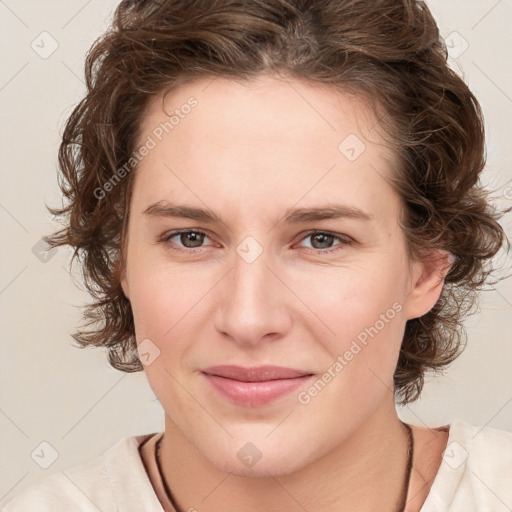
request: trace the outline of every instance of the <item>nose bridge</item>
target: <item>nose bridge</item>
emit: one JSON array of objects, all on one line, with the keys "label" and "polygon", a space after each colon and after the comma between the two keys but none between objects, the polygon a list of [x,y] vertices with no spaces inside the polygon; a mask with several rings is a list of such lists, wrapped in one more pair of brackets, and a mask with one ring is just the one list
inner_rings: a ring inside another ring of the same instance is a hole
[{"label": "nose bridge", "polygon": [[236,249],[233,260],[232,271],[228,273],[223,284],[223,297],[216,320],[217,329],[242,344],[255,344],[266,335],[273,333],[282,333],[287,326],[286,315],[282,306],[282,293],[278,290],[279,282],[267,266],[269,264],[268,251],[264,251],[262,246],[257,246],[255,242],[248,237]]}]

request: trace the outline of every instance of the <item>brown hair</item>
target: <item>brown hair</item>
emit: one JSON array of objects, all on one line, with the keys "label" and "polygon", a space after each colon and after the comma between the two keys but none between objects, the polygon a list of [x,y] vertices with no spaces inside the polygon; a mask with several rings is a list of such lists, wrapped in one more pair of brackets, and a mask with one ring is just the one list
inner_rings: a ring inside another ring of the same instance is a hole
[{"label": "brown hair", "polygon": [[79,259],[85,283],[94,300],[84,311],[88,331],[82,330],[73,335],[79,346],[107,347],[110,365],[127,373],[143,369],[137,354],[132,311],[119,282],[134,171],[129,173],[106,193],[97,193],[129,159],[137,145],[138,132],[147,103],[159,92],[173,89],[193,79],[220,76],[244,81],[269,72],[326,84],[366,97],[385,115],[380,120],[401,163],[391,182],[406,204],[401,222],[412,258],[421,258],[421,248],[442,248],[455,255],[455,262],[447,275],[441,297],[432,310],[420,318],[408,320],[394,379],[396,396],[402,404],[419,398],[426,370],[440,370],[455,359],[466,343],[462,319],[473,311],[477,295],[491,273],[488,262],[507,240],[496,213],[478,179],[484,165],[484,131],[480,105],[461,78],[448,67],[446,50],[433,17],[423,2],[410,0],[125,0],[116,8],[112,27],[96,41],[87,55],[85,70],[87,93],[67,121],[59,151],[60,185],[67,203],[62,209],[48,208],[55,215],[67,217],[66,227],[46,238],[51,247],[69,244]]}]

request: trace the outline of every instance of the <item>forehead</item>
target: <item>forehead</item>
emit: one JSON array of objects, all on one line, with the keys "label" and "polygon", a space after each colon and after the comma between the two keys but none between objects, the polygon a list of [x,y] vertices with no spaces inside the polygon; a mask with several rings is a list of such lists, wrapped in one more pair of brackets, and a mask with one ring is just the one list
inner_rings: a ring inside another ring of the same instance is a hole
[{"label": "forehead", "polygon": [[322,84],[263,77],[246,83],[220,78],[200,80],[185,84],[165,95],[161,94],[152,99],[142,120],[139,141],[153,139],[155,146],[141,162],[137,171],[136,188],[146,201],[154,202],[171,198],[178,189],[198,205],[197,198],[210,199],[206,203],[215,203],[215,198],[219,197],[218,206],[231,204],[240,212],[242,198],[246,206],[261,207],[261,199],[275,198],[274,204],[286,207],[299,200],[306,206],[308,202],[336,202],[356,196],[362,207],[372,207],[376,214],[384,194],[393,192],[383,178],[394,164],[394,157],[379,133],[376,115],[363,99]]},{"label": "forehead", "polygon": [[[202,138],[203,143],[215,137],[220,128],[223,135],[229,134],[233,136],[233,142],[251,144],[263,139],[267,143],[274,141],[298,141],[302,138],[324,140],[331,148],[342,136],[357,131],[363,138],[370,137],[379,141],[377,117],[363,96],[316,82],[266,75],[246,81],[218,77],[197,79],[182,85],[166,93],[162,92],[151,99],[141,121],[141,133],[150,133],[162,123],[171,120],[172,128],[161,135],[165,138],[171,130],[176,136],[183,131],[183,126],[189,126],[188,137],[193,133]],[[188,105],[193,101],[196,105],[191,109]]]}]

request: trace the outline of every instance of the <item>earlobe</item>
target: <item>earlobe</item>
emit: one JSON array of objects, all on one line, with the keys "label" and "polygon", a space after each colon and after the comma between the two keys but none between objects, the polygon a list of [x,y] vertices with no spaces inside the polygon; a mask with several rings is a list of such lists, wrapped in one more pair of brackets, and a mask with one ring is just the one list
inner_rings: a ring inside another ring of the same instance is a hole
[{"label": "earlobe", "polygon": [[115,273],[116,277],[121,285],[121,287],[126,298],[129,300],[129,288],[126,273],[126,269],[124,265],[117,259],[115,266]]},{"label": "earlobe", "polygon": [[438,301],[441,295],[446,277],[453,263],[453,255],[447,251],[439,249],[434,249],[429,252],[427,257],[421,261],[414,262],[412,268],[409,293],[407,299],[407,310],[406,312],[408,320],[421,317],[430,311]]},{"label": "earlobe", "polygon": [[123,271],[123,275],[120,281],[121,286],[124,294],[127,299],[129,300],[129,289],[126,277],[126,273],[124,272]]}]

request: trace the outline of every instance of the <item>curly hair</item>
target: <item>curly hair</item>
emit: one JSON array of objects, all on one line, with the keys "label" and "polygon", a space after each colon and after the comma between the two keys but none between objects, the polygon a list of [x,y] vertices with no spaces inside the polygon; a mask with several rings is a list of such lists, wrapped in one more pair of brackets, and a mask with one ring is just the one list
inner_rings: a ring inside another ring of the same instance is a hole
[{"label": "curly hair", "polygon": [[[432,14],[423,2],[412,0],[184,0],[124,0],[116,7],[110,29],[94,42],[86,57],[85,72],[87,92],[67,120],[59,150],[60,187],[67,203],[60,208],[48,208],[53,215],[66,219],[65,228],[45,238],[49,246],[71,245],[80,262],[85,285],[94,300],[84,311],[85,326],[72,336],[80,347],[106,347],[111,366],[126,373],[143,370],[137,352],[132,310],[119,282],[124,259],[126,231],[135,166],[132,172],[119,173],[137,147],[139,130],[148,103],[155,95],[199,78],[226,77],[241,81],[272,73],[329,85],[368,99],[381,115],[379,122],[400,162],[390,182],[406,203],[400,221],[411,258],[421,259],[426,248],[447,249],[455,258],[438,301],[427,314],[407,322],[395,376],[395,397],[401,405],[419,398],[427,370],[440,371],[460,354],[467,340],[462,320],[474,311],[478,294],[493,270],[490,261],[508,240],[499,222],[500,216],[478,178],[485,165],[484,127],[480,105],[465,83],[447,64],[447,51]],[[115,177],[117,182],[106,194],[103,187]]]}]

